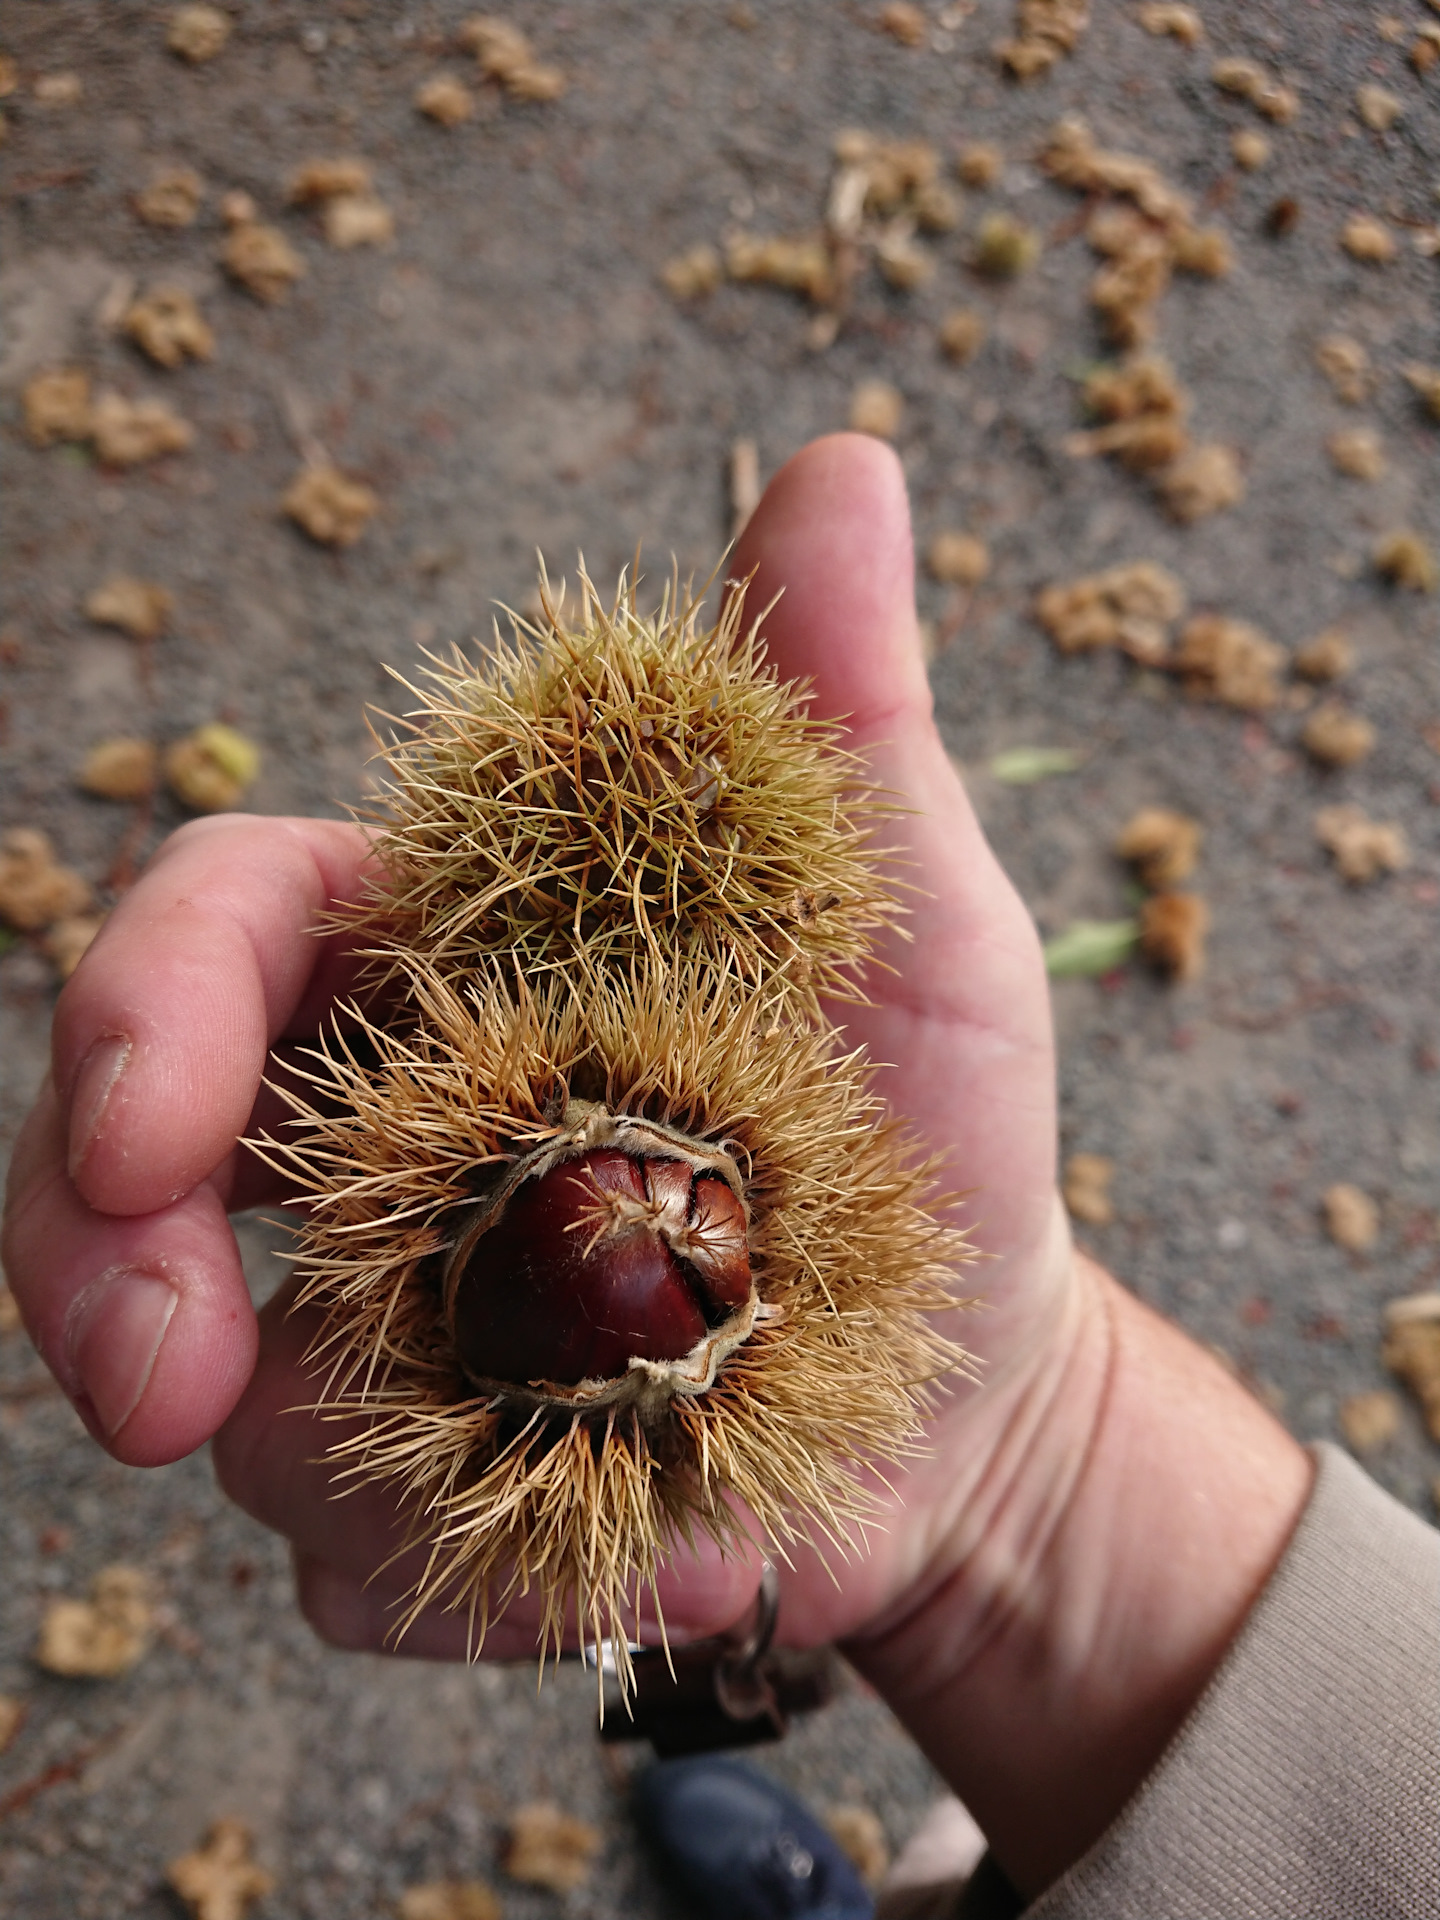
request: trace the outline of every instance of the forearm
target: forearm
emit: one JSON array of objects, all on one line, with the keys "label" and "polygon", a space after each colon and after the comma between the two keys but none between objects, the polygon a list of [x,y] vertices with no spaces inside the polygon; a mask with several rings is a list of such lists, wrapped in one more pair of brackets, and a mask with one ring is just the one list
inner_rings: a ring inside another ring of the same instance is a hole
[{"label": "forearm", "polygon": [[1307,1454],[1212,1358],[1080,1256],[1073,1326],[1037,1378],[1011,1384],[1007,1424],[1018,1442],[995,1447],[990,1470],[909,1610],[848,1650],[982,1824],[1016,1888],[1033,1896],[1086,1850],[1130,1798],[1193,1706],[1283,1551],[1308,1495],[1312,1469]]}]

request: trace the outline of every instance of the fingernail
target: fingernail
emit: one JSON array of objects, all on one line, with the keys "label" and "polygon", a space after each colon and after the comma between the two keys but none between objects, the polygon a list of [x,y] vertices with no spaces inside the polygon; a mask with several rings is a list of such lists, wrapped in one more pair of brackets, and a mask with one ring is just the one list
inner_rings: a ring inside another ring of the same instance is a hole
[{"label": "fingernail", "polygon": [[132,1046],[131,1038],[122,1034],[105,1034],[94,1042],[84,1057],[75,1078],[71,1100],[69,1136],[69,1172],[73,1178],[79,1171],[102,1126],[106,1110],[130,1057]]},{"label": "fingernail", "polygon": [[114,1439],[136,1408],[146,1388],[179,1297],[170,1281],[142,1269],[122,1266],[108,1270],[82,1291],[70,1308],[67,1325],[67,1352],[76,1391],[88,1401],[106,1437]]}]

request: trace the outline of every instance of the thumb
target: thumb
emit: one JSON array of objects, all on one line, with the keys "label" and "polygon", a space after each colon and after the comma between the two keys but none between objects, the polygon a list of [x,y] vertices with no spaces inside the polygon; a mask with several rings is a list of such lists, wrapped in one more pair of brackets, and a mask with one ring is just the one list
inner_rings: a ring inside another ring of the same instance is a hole
[{"label": "thumb", "polygon": [[780,675],[812,683],[814,715],[844,721],[847,740],[902,811],[888,832],[907,911],[899,929],[882,939],[865,982],[871,1005],[836,1011],[849,1033],[887,1067],[880,1084],[887,1099],[944,1154],[965,1186],[980,1190],[987,1252],[1025,1256],[1050,1239],[1055,1135],[1054,1082],[1048,987],[1035,924],[993,855],[936,730],[915,612],[913,547],[903,471],[893,451],[865,435],[839,434],[816,441],[794,456],[773,478],[738,546],[733,571],[755,576],[746,596],[756,614],[780,594],[762,629]]}]

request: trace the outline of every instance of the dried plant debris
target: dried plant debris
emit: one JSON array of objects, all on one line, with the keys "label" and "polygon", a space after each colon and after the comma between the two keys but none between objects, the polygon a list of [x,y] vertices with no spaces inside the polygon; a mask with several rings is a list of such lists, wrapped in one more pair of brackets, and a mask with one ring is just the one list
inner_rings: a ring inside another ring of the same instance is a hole
[{"label": "dried plant debris", "polygon": [[1194,893],[1160,892],[1145,900],[1140,911],[1139,950],[1163,975],[1178,983],[1193,981],[1203,973],[1205,964],[1205,941],[1211,919],[1206,901]]},{"label": "dried plant debris", "polygon": [[1068,435],[1062,445],[1073,458],[1112,455],[1134,471],[1148,471],[1168,466],[1187,450],[1189,442],[1186,420],[1191,402],[1167,361],[1157,355],[1140,355],[1114,366],[1102,366],[1088,373],[1081,394],[1088,413],[1106,424]]},{"label": "dried plant debris", "polygon": [[1084,977],[1108,974],[1124,964],[1135,949],[1140,933],[1140,923],[1134,917],[1110,922],[1076,921],[1042,944],[1047,974],[1053,978]]},{"label": "dried plant debris", "polygon": [[1347,221],[1341,231],[1340,243],[1345,252],[1358,262],[1377,265],[1390,263],[1398,256],[1399,244],[1392,230],[1374,215],[1356,214]]},{"label": "dried plant debris", "polygon": [[1291,659],[1292,670],[1300,679],[1316,684],[1328,684],[1344,677],[1352,670],[1354,663],[1354,649],[1347,635],[1338,627],[1323,631],[1296,648]]},{"label": "dried plant debris", "polygon": [[47,1604],[34,1657],[44,1670],[66,1677],[104,1679],[120,1677],[136,1665],[149,1647],[152,1627],[150,1584],[142,1570],[117,1564],[102,1570],[94,1579],[89,1600],[56,1599]]},{"label": "dried plant debris", "polygon": [[440,72],[420,84],[414,96],[414,105],[419,112],[444,127],[453,128],[468,120],[476,109],[476,96],[456,75]]},{"label": "dried plant debris", "polygon": [[1369,721],[1335,701],[1326,701],[1309,716],[1301,732],[1301,744],[1317,763],[1327,768],[1344,768],[1355,764],[1369,755],[1376,742],[1375,729]]},{"label": "dried plant debris", "polygon": [[258,775],[261,755],[257,746],[237,730],[219,721],[205,724],[169,748],[163,758],[164,777],[176,798],[193,813],[227,812],[237,806]]},{"label": "dried plant debris", "polygon": [[1132,348],[1151,340],[1156,330],[1156,307],[1168,284],[1173,266],[1173,248],[1138,216],[1108,216],[1102,211],[1090,220],[1086,234],[1095,249],[1109,256],[1109,264],[1099,270],[1091,281],[1091,304],[1102,317],[1108,337],[1121,347]]},{"label": "dried plant debris", "polygon": [[553,1804],[538,1802],[520,1806],[511,1817],[503,1863],[505,1872],[513,1879],[564,1895],[586,1883],[603,1842],[599,1829],[569,1815]]},{"label": "dried plant debris", "polygon": [[898,291],[909,292],[923,285],[933,277],[935,270],[934,261],[902,223],[897,223],[877,238],[874,251],[876,266],[886,283]]},{"label": "dried plant debris", "polygon": [[226,45],[232,30],[232,24],[228,15],[216,7],[202,4],[180,6],[171,16],[166,37],[166,45],[170,51],[191,64],[201,64],[216,58]]},{"label": "dried plant debris", "polygon": [[1187,525],[1236,504],[1245,494],[1245,482],[1238,454],[1234,448],[1218,443],[1196,445],[1156,475],[1156,486],[1172,518]]},{"label": "dried plant debris", "polygon": [[726,237],[725,245],[725,270],[735,281],[764,283],[801,294],[817,305],[824,305],[834,300],[838,288],[830,249],[822,233],[797,237],[775,236],[762,237],[739,231]]},{"label": "dried plant debris", "polygon": [[1230,145],[1231,154],[1237,165],[1249,172],[1259,171],[1267,165],[1272,155],[1271,143],[1264,134],[1253,128],[1241,128],[1232,133]]},{"label": "dried plant debris", "polygon": [[1400,1407],[1394,1395],[1382,1389],[1350,1396],[1342,1402],[1339,1411],[1339,1424],[1347,1445],[1357,1453],[1364,1454],[1376,1451],[1394,1439],[1400,1430]]},{"label": "dried plant debris", "polygon": [[176,166],[158,170],[143,189],[136,194],[133,204],[137,216],[148,225],[171,229],[186,228],[195,223],[204,195],[204,186],[200,175],[191,168]]},{"label": "dried plant debris", "polygon": [[955,159],[955,171],[964,184],[976,189],[983,189],[993,185],[1003,170],[1003,156],[1000,149],[992,143],[971,141],[961,146]]},{"label": "dried plant debris", "polygon": [[1386,470],[1384,450],[1376,430],[1369,427],[1356,427],[1335,432],[1326,439],[1326,450],[1333,467],[1344,476],[1365,481],[1373,481],[1382,477]]},{"label": "dried plant debris", "polygon": [[1107,1226],[1114,1220],[1114,1206],[1110,1191],[1115,1171],[1113,1159],[1093,1153],[1075,1153],[1066,1161],[1062,1181],[1062,1194],[1066,1207],[1072,1218],[1090,1226]]},{"label": "dried plant debris", "polygon": [[1185,610],[1186,596],[1180,580],[1151,560],[1119,564],[1098,574],[1046,586],[1036,600],[1036,617],[1063,653],[1076,653],[1114,646],[1147,665],[1164,664],[1170,649],[1169,629]]},{"label": "dried plant debris", "polygon": [[233,223],[221,252],[221,263],[231,278],[263,304],[276,304],[286,297],[291,287],[305,272],[304,262],[284,234],[277,229],[254,220],[242,219]]},{"label": "dried plant debris", "polygon": [[1285,195],[1276,199],[1268,209],[1264,217],[1264,230],[1271,239],[1283,239],[1295,230],[1301,218],[1301,203],[1294,196]]},{"label": "dried plant debris", "polygon": [[714,292],[724,278],[725,268],[717,250],[707,243],[700,243],[667,261],[661,270],[661,281],[676,299],[687,300],[707,296]]},{"label": "dried plant debris", "polygon": [[1220,278],[1230,274],[1234,265],[1234,251],[1228,235],[1221,229],[1181,226],[1172,234],[1171,241],[1174,263],[1177,269],[1203,278]]},{"label": "dried plant debris", "polygon": [[93,410],[90,377],[84,370],[72,367],[46,369],[32,377],[22,389],[21,400],[26,437],[33,446],[44,448],[59,442],[74,442],[88,440],[93,430]]},{"label": "dried plant debris", "polygon": [[1087,123],[1076,115],[1066,115],[1051,130],[1039,155],[1040,168],[1056,183],[1086,194],[1112,196],[1130,200],[1139,211],[1163,230],[1192,224],[1189,198],[1169,183],[1152,163],[1136,156],[1099,148]]},{"label": "dried plant debris", "polygon": [[19,932],[43,932],[60,920],[85,912],[91,906],[91,888],[79,872],[58,862],[51,839],[39,829],[15,827],[0,834],[0,921]]},{"label": "dried plant debris", "polygon": [[984,580],[990,570],[990,555],[985,543],[974,535],[958,531],[941,531],[932,538],[926,551],[926,564],[932,578],[943,583],[972,587]]},{"label": "dried plant debris", "polygon": [[124,469],[188,450],[194,441],[194,428],[163,401],[151,397],[132,401],[111,388],[98,391],[93,404],[91,437],[97,457],[105,465]]},{"label": "dried plant debris", "polygon": [[1145,31],[1156,37],[1172,37],[1188,48],[1195,48],[1205,41],[1204,25],[1200,15],[1194,7],[1169,0],[1148,0],[1139,10],[1136,19]]},{"label": "dried plant debris", "polygon": [[474,54],[482,76],[498,83],[509,97],[520,102],[550,102],[559,99],[566,89],[566,76],[560,68],[539,62],[526,35],[510,22],[495,16],[476,15],[463,23],[457,37],[461,48]]},{"label": "dried plant debris", "polygon": [[81,75],[73,70],[61,70],[37,76],[32,85],[31,93],[35,103],[43,108],[65,110],[77,106],[84,97],[84,87]]},{"label": "dried plant debris", "polygon": [[115,628],[142,642],[154,641],[166,630],[173,608],[173,599],[168,590],[157,583],[126,575],[115,575],[85,596],[84,609],[87,618],[99,625]]},{"label": "dried plant debris", "polygon": [[193,1920],[243,1920],[252,1904],[274,1891],[274,1877],[253,1861],[253,1838],[249,1828],[237,1819],[224,1818],[213,1822],[200,1849],[172,1860],[165,1871],[168,1884],[184,1903]]},{"label": "dried plant debris", "polygon": [[502,1905],[494,1890],[481,1882],[448,1880],[423,1883],[407,1888],[400,1897],[397,1908],[398,1920],[502,1920]]},{"label": "dried plant debris", "polygon": [[1219,89],[1247,101],[1267,118],[1279,124],[1289,124],[1299,111],[1299,97],[1294,89],[1267,73],[1257,62],[1243,57],[1228,57],[1216,61],[1211,70],[1211,79]]},{"label": "dried plant debris", "polygon": [[1440,1443],[1440,1293],[1433,1292],[1391,1300],[1384,1310],[1385,1335],[1382,1356],[1386,1367],[1408,1387],[1420,1405],[1430,1436]]},{"label": "dried plant debris", "polygon": [[893,441],[900,428],[904,406],[903,397],[893,385],[880,379],[860,381],[852,393],[849,414],[850,430]]},{"label": "dried plant debris", "polygon": [[865,1886],[873,1891],[878,1887],[890,1863],[890,1850],[882,1823],[870,1808],[856,1804],[843,1804],[832,1807],[824,1814],[824,1824],[856,1870]]},{"label": "dried plant debris", "polygon": [[1143,808],[1133,815],[1116,839],[1115,850],[1119,858],[1133,866],[1142,884],[1153,890],[1164,890],[1188,878],[1195,870],[1202,833],[1200,822],[1175,810],[1157,806]]},{"label": "dried plant debris", "polygon": [[836,244],[878,247],[888,241],[892,247],[918,230],[931,234],[951,231],[959,223],[960,199],[940,180],[940,155],[932,143],[916,140],[889,140],[858,128],[843,129],[832,142],[835,167],[827,194],[826,229]]},{"label": "dried plant debris", "polygon": [[1374,377],[1368,353],[1362,344],[1345,335],[1329,335],[1319,341],[1315,350],[1315,363],[1328,380],[1337,399],[1348,405],[1360,405],[1369,398],[1374,386]]},{"label": "dried plant debris", "polygon": [[13,1696],[0,1694],[0,1754],[4,1753],[14,1742],[27,1716],[27,1708],[25,1702]]},{"label": "dried plant debris", "polygon": [[983,317],[973,309],[957,308],[947,313],[940,324],[937,337],[942,352],[959,366],[968,363],[979,350],[985,339],[986,329]]},{"label": "dried plant debris", "polygon": [[1037,231],[1006,212],[996,211],[986,215],[978,229],[972,260],[975,270],[987,278],[1003,280],[1015,278],[1033,268],[1040,255],[1042,241]]},{"label": "dried plant debris", "polygon": [[356,543],[379,508],[379,499],[372,489],[333,466],[316,464],[302,468],[283,497],[281,509],[317,543],[344,549]]},{"label": "dried plant debris", "polygon": [[353,156],[315,158],[305,162],[292,172],[287,183],[285,197],[288,204],[298,206],[316,205],[338,196],[364,195],[371,192],[373,184],[371,169],[364,159]]},{"label": "dried plant debris", "polygon": [[1404,100],[1388,89],[1373,83],[1366,83],[1357,87],[1355,95],[1356,112],[1366,127],[1377,132],[1386,132],[1404,115]]},{"label": "dried plant debris", "polygon": [[995,46],[995,54],[1004,69],[1015,79],[1025,82],[1042,76],[1062,57],[1073,53],[1090,20],[1088,0],[1017,0],[1015,36]]},{"label": "dried plant debris", "polygon": [[1322,1196],[1321,1207],[1326,1231],[1333,1242],[1348,1253],[1363,1253],[1374,1247],[1379,1235],[1379,1215],[1374,1200],[1360,1188],[1350,1183],[1340,1182],[1329,1187]]},{"label": "dried plant debris", "polygon": [[1416,362],[1412,362],[1403,367],[1402,374],[1432,418],[1440,423],[1440,369]]},{"label": "dried plant debris", "polygon": [[1197,697],[1213,699],[1246,712],[1263,712],[1277,705],[1281,694],[1277,676],[1286,663],[1285,650],[1250,623],[1215,614],[1202,614],[1191,617],[1181,632],[1169,664],[1182,678],[1188,692]]},{"label": "dried plant debris", "polygon": [[[857,279],[873,264],[887,284],[900,291],[914,290],[934,276],[934,261],[920,237],[951,231],[961,218],[958,196],[941,180],[939,151],[927,142],[886,140],[859,129],[846,129],[834,141],[835,168],[827,194],[824,224],[801,234],[764,236],[741,229],[732,230],[724,238],[724,269],[738,282],[765,283],[799,294],[824,311],[811,330],[811,346],[824,348],[832,341]],[[667,266],[663,278],[678,299],[709,291],[714,272],[709,258],[697,248]]]},{"label": "dried plant debris", "polygon": [[758,443],[750,436],[742,436],[732,443],[728,465],[731,514],[731,540],[738,539],[758,505],[763,492]]},{"label": "dried plant debris", "polygon": [[1394,586],[1416,592],[1434,592],[1440,584],[1440,565],[1434,552],[1422,536],[1412,529],[1396,529],[1382,536],[1373,549],[1373,560],[1377,571]]},{"label": "dried plant debris", "polygon": [[331,197],[325,203],[322,216],[322,228],[327,242],[338,250],[349,250],[359,246],[386,246],[394,238],[394,215],[386,204],[373,194],[343,194]]},{"label": "dried plant debris", "polygon": [[1409,864],[1410,854],[1406,834],[1398,823],[1372,821],[1358,805],[1343,804],[1320,809],[1313,820],[1317,840],[1332,854],[1341,877],[1355,884],[1367,883],[1384,873],[1402,870]]},{"label": "dried plant debris", "polygon": [[124,332],[158,365],[172,370],[188,359],[210,361],[214,351],[214,335],[191,294],[174,286],[157,285],[130,305],[121,322]]},{"label": "dried plant debris", "polygon": [[133,803],[148,798],[155,788],[158,769],[158,752],[152,741],[129,736],[116,736],[97,743],[86,756],[77,775],[78,784],[84,791],[101,798]]},{"label": "dried plant debris", "polygon": [[909,0],[887,0],[880,13],[879,24],[884,32],[904,46],[915,48],[925,45],[928,31],[928,21],[923,9]]},{"label": "dried plant debris", "polygon": [[102,927],[106,916],[96,913],[69,916],[55,923],[45,934],[41,944],[62,979],[68,979]]},{"label": "dried plant debris", "polygon": [[[1072,116],[1054,126],[1040,155],[1041,168],[1058,183],[1102,199],[1086,223],[1087,240],[1106,261],[1092,281],[1090,298],[1112,340],[1124,348],[1142,347],[1156,332],[1158,304],[1175,270],[1212,278],[1230,272],[1234,253],[1223,231],[1195,226],[1188,199],[1143,158],[1098,148],[1086,123]],[[1158,492],[1173,516],[1184,524],[1235,503],[1243,494],[1243,480],[1235,451],[1216,445],[1191,446],[1187,425],[1188,401],[1168,365],[1157,356],[1139,356],[1086,381],[1086,402],[1111,427],[1067,439],[1067,449],[1078,454],[1113,452],[1135,468],[1153,471]]]}]

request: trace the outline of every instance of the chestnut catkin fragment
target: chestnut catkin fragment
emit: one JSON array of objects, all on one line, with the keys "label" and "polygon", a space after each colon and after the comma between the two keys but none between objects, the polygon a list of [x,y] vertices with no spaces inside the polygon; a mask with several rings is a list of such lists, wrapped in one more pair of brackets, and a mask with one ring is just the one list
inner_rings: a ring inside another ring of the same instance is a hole
[{"label": "chestnut catkin fragment", "polygon": [[681,1359],[750,1299],[751,1281],[743,1206],[724,1179],[673,1159],[635,1157],[604,1147],[562,1162],[519,1186],[496,1222],[474,1241],[451,1288],[451,1316],[457,1351],[466,1371],[479,1380],[570,1385],[624,1376],[632,1357],[657,1362]]}]

